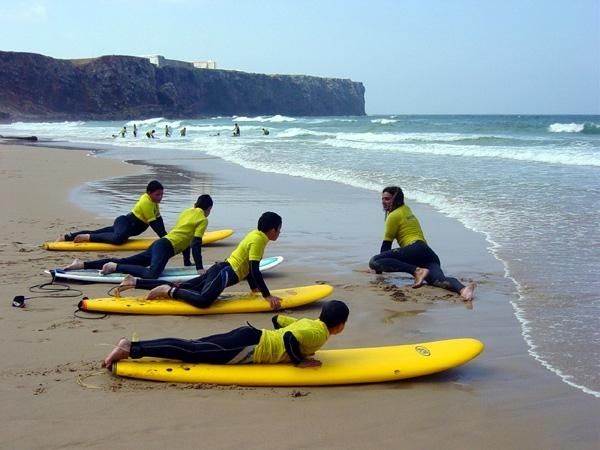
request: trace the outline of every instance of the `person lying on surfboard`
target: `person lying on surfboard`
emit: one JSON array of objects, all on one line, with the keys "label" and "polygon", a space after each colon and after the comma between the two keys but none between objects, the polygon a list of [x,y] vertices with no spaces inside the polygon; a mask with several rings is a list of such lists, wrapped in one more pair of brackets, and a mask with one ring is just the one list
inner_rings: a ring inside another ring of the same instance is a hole
[{"label": "person lying on surfboard", "polygon": [[276,241],[280,235],[282,223],[282,218],[274,212],[264,212],[258,220],[257,229],[249,232],[225,261],[214,264],[202,275],[178,285],[162,280],[149,280],[131,277],[126,277],[117,289],[118,296],[124,290],[135,288],[151,290],[146,299],[160,299],[171,298],[185,301],[197,307],[204,308],[209,307],[226,288],[246,279],[252,292],[260,292],[265,300],[269,302],[273,310],[278,310],[282,299],[272,295],[265,283],[259,268],[260,261],[264,255],[264,251],[269,241]]},{"label": "person lying on surfboard", "polygon": [[[414,278],[413,288],[420,288],[425,282],[429,285],[443,288],[459,294],[465,302],[471,302],[476,285],[472,282],[466,286],[455,278],[444,276],[439,258],[433,250],[428,246],[418,220],[404,201],[404,195],[402,189],[397,186],[388,186],[382,190],[382,205],[386,216],[384,237],[379,254],[372,257],[368,266],[377,273],[388,272],[403,272],[412,274]],[[399,247],[392,250],[393,239],[398,241]]]},{"label": "person lying on surfboard", "polygon": [[146,357],[166,358],[191,363],[226,364],[269,364],[290,362],[301,368],[321,366],[321,362],[310,357],[325,344],[330,336],[339,334],[344,330],[349,314],[349,309],[343,301],[332,300],[325,303],[318,319],[297,319],[282,315],[273,316],[272,320],[275,330],[257,329],[250,325],[240,327],[229,332],[191,340],[175,338],[165,338],[132,342],[125,338],[121,338],[114,349],[104,358],[102,366],[110,369],[113,363],[126,358],[136,359]]},{"label": "person lying on surfboard", "polygon": [[109,258],[86,262],[76,259],[63,270],[94,269],[100,269],[102,274],[108,274],[118,272],[144,278],[155,279],[162,273],[169,259],[175,255],[184,251],[190,246],[198,274],[204,274],[201,251],[202,239],[208,224],[208,220],[213,204],[212,198],[206,194],[199,196],[194,206],[183,211],[180,215],[173,229],[163,237],[153,242],[147,250],[126,258]]},{"label": "person lying on surfboard", "polygon": [[122,244],[130,237],[140,235],[150,226],[160,238],[167,234],[159,208],[159,204],[163,197],[164,189],[162,185],[159,181],[153,180],[147,185],[145,194],[142,194],[130,213],[126,215],[122,215],[116,218],[112,226],[102,228],[97,230],[89,231],[88,230],[72,232],[65,234],[63,238],[66,241],[72,241],[76,243],[89,242],[98,242],[118,245]]}]

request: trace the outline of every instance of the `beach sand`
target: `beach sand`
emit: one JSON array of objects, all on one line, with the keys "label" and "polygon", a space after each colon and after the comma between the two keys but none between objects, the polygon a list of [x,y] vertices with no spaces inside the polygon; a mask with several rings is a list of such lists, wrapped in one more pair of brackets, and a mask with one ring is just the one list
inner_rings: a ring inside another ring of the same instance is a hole
[{"label": "beach sand", "polygon": [[[479,283],[472,311],[455,296],[437,288],[410,289],[411,278],[387,275],[383,280],[357,271],[380,246],[383,220],[377,193],[345,186],[247,170],[213,158],[202,162],[204,184],[189,183],[190,198],[208,191],[216,201],[209,228],[235,228],[236,234],[229,240],[204,250],[205,262],[222,259],[254,224],[262,211],[273,210],[285,217],[281,239],[269,245],[267,255],[283,255],[287,261],[265,278],[271,289],[325,281],[337,287],[332,297],[346,301],[352,310],[345,332],[330,339],[326,348],[364,347],[419,342],[465,336],[477,337],[487,345],[484,353],[470,364],[438,375],[394,383],[316,388],[255,388],[153,383],[116,378],[100,367],[100,361],[118,339],[136,332],[142,339],[164,336],[195,337],[228,330],[249,321],[257,327],[270,327],[270,314],[255,314],[202,317],[158,317],[112,316],[96,320],[74,317],[78,298],[44,298],[28,300],[25,309],[11,307],[14,295],[28,295],[28,286],[50,281],[43,269],[66,265],[76,255],[43,251],[39,245],[71,229],[106,225],[107,221],[77,206],[72,200],[74,189],[86,181],[117,177],[126,186],[127,177],[153,176],[156,168],[93,157],[86,151],[11,145],[0,145],[2,204],[0,255],[5,281],[1,286],[0,335],[3,346],[1,376],[1,448],[236,448],[347,448],[588,449],[599,448],[600,403],[595,398],[569,386],[529,356],[510,302],[516,300],[513,284],[505,278],[503,266],[486,250],[487,244],[482,235],[476,234],[422,205],[411,205],[448,274]],[[89,297],[106,296],[107,285],[72,285]],[[317,316],[320,308],[317,304],[290,312],[295,316]],[[140,195],[132,192],[131,203]],[[172,264],[182,264],[178,256]]]}]

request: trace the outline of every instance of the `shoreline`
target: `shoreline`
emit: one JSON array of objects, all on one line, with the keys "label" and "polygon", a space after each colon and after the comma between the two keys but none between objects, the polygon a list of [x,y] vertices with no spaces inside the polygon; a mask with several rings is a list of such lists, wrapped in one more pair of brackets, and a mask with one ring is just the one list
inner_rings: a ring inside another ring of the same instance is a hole
[{"label": "shoreline", "polygon": [[[519,441],[519,448],[560,447],[591,448],[599,437],[593,426],[598,407],[592,398],[564,384],[530,357],[509,303],[513,289],[507,283],[497,260],[481,250],[483,238],[422,205],[412,205],[448,274],[481,278],[472,312],[444,297],[445,291],[427,287],[416,291],[407,289],[408,278],[390,276],[402,286],[389,292],[372,283],[372,276],[352,272],[352,268],[365,263],[379,243],[383,223],[376,194],[332,183],[293,179],[288,176],[255,172],[218,160],[206,160],[202,163],[219,201],[212,224],[235,227],[236,234],[222,246],[206,250],[216,257],[227,254],[247,230],[253,227],[264,203],[284,212],[284,230],[281,241],[268,246],[268,253],[286,256],[286,262],[265,280],[274,288],[324,280],[337,286],[333,297],[347,300],[352,307],[348,330],[327,344],[327,348],[396,344],[456,336],[463,330],[483,340],[487,347],[483,355],[466,366],[435,376],[395,383],[329,388],[299,388],[311,395],[293,399],[289,389],[194,389],[115,379],[106,373],[91,376],[94,384],[102,383],[100,390],[87,389],[70,382],[53,382],[40,373],[61,366],[68,374],[91,375],[106,349],[97,347],[97,342],[112,342],[121,333],[135,329],[150,337],[162,333],[190,336],[229,328],[247,319],[262,327],[269,317],[254,315],[203,319],[113,316],[104,321],[65,320],[66,309],[49,306],[53,300],[33,301],[26,312],[4,305],[1,316],[12,319],[2,332],[24,345],[23,353],[11,347],[3,375],[8,385],[1,389],[6,393],[4,435],[27,437],[31,447],[36,447],[34,436],[27,436],[20,413],[44,403],[34,415],[43,421],[54,409],[44,401],[71,407],[74,411],[58,411],[58,417],[84,425],[78,416],[93,400],[99,425],[134,428],[121,444],[130,446],[144,435],[139,423],[127,415],[127,408],[147,412],[145,425],[162,428],[164,437],[187,442],[168,428],[194,411],[200,400],[212,413],[196,424],[215,446],[233,447],[242,442],[261,442],[260,426],[275,423],[274,431],[284,432],[286,423],[317,434],[295,433],[272,440],[268,445],[293,447],[317,444],[332,448],[360,448],[373,443],[392,448],[402,437],[411,448],[448,444],[468,447],[481,438],[490,441],[490,448],[501,448]],[[67,171],[57,190],[42,193],[51,209],[38,216],[17,225],[5,222],[4,236],[19,242],[3,259],[12,261],[8,274],[16,280],[1,287],[6,299],[30,282],[31,269],[67,260],[66,255],[43,253],[24,238],[48,233],[48,226],[100,225],[106,221],[82,212],[68,203],[68,194],[88,177],[133,176],[147,169],[104,158],[93,158],[99,163],[86,165],[81,153],[59,152],[50,159],[39,146],[27,153],[29,165],[41,160],[40,173],[19,169],[18,156],[0,145],[1,159],[12,162],[3,170],[42,183],[53,178],[50,168],[70,163],[83,172]],[[55,327],[45,331],[48,341],[39,342],[27,336],[31,320],[43,330],[49,320]],[[84,426],[78,441],[102,445],[99,431]],[[232,413],[241,428],[239,437],[218,426],[219,420],[231,420]],[[347,201],[353,202],[352,214],[357,230],[346,229],[343,222],[348,213]],[[89,296],[105,294],[105,287],[77,285]],[[46,429],[56,446],[75,441]],[[157,401],[175,418],[146,410]],[[25,207],[9,204],[11,215],[29,217]],[[318,311],[315,306],[291,312],[296,316],[312,316]],[[73,357],[64,350],[74,334],[78,338]],[[457,243],[465,244],[470,251],[455,255]],[[47,391],[31,395],[40,380]],[[458,412],[457,404],[471,412],[467,418]],[[115,416],[103,416],[113,404]],[[51,343],[46,353],[35,348]],[[435,436],[422,431],[435,427]],[[191,437],[192,428],[179,429]],[[251,413],[261,407],[260,418]],[[244,412],[257,420],[248,422]],[[325,190],[327,198],[315,196]],[[403,421],[395,421],[400,410]],[[339,440],[343,428],[347,438]],[[316,226],[314,218],[323,216]]]},{"label": "shoreline", "polygon": [[[512,313],[520,326],[520,334],[528,347],[527,352],[545,368],[557,376],[565,383],[589,395],[600,398],[600,392],[576,383],[571,380],[572,376],[567,374],[547,360],[536,351],[537,346],[532,337],[529,322],[524,316],[524,311],[520,303],[525,297],[523,285],[511,272],[507,261],[501,258],[498,253],[500,246],[488,233],[474,228],[463,221],[435,208],[426,204],[415,201],[409,204],[418,211],[417,217],[427,214],[434,222],[452,223],[456,222],[469,233],[473,233],[485,239],[484,251],[501,264],[504,272],[504,277],[514,285],[515,297],[509,300],[512,307]],[[210,159],[215,161],[209,171],[220,173],[228,172],[254,173],[253,178],[267,178],[273,176],[279,179],[300,179],[299,184],[305,182],[328,186],[340,186],[344,189],[352,190],[357,189],[362,191],[373,192],[373,197],[378,196],[377,192],[365,188],[340,183],[336,181],[313,179],[292,175],[272,172],[243,166],[238,163],[232,162],[210,155],[192,158],[205,161]],[[450,248],[447,253],[452,256],[449,258],[441,257],[445,268],[456,262],[456,255]],[[151,164],[151,160],[137,160],[136,163]],[[182,170],[185,168],[179,163],[172,165]],[[164,161],[160,161],[157,166],[164,165]],[[193,159],[182,157],[183,161]],[[438,251],[438,245],[432,247]],[[376,242],[378,237],[372,241]]]}]

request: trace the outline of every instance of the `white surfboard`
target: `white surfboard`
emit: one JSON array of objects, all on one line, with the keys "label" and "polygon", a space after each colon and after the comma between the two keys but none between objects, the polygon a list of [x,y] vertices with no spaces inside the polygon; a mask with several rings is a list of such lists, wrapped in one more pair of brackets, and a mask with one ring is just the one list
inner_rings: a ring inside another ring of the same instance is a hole
[{"label": "white surfboard", "polygon": [[[99,269],[88,269],[72,270],[66,271],[62,269],[49,269],[44,272],[52,275],[55,279],[103,283],[121,283],[125,276],[123,273],[101,274]],[[198,276],[197,272],[194,266],[189,267],[180,267],[166,268],[158,279],[171,282],[186,281]],[[259,267],[261,272],[266,271],[275,267],[282,263],[284,259],[282,256],[275,256],[261,259]]]}]

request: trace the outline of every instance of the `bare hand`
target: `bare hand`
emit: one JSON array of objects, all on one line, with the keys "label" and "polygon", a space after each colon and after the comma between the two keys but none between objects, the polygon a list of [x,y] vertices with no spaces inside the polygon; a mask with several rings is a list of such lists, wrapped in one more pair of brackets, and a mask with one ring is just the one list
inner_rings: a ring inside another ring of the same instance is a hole
[{"label": "bare hand", "polygon": [[297,364],[297,367],[302,368],[320,367],[322,365],[321,361],[314,359],[306,359]]},{"label": "bare hand", "polygon": [[197,272],[198,275],[202,275],[206,273],[206,270],[204,269],[198,269]]},{"label": "bare hand", "polygon": [[282,299],[276,296],[272,296],[272,295],[265,298],[270,304],[270,305],[273,310],[279,310],[281,306],[281,303]]}]

